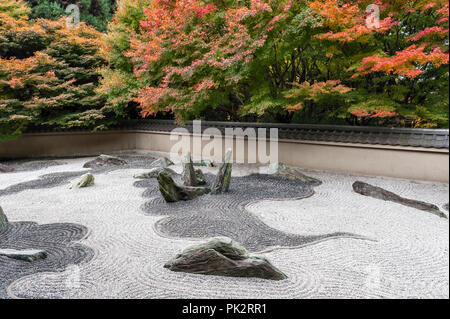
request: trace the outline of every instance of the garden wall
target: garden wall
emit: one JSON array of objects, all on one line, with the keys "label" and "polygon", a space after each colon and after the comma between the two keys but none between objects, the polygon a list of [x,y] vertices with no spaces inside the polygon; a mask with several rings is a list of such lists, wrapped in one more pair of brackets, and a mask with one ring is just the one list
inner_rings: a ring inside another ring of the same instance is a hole
[{"label": "garden wall", "polygon": [[[420,147],[391,145],[351,143],[279,138],[279,161],[291,165],[306,168],[361,174],[430,181],[449,182],[449,152],[448,147]],[[101,153],[128,150],[170,152],[176,141],[170,139],[170,133],[162,130],[154,131],[147,129],[126,129],[103,132],[72,132],[38,133],[26,134],[16,140],[0,143],[0,158],[52,157],[86,155],[95,155]],[[248,158],[248,147],[249,139],[245,137],[235,137],[234,144],[235,149],[237,141],[242,141],[247,155],[238,160],[246,162]],[[200,138],[197,134],[185,133],[186,139],[192,147],[194,138]],[[225,136],[214,140],[225,149]],[[211,142],[200,140],[203,146]],[[193,151],[194,158],[201,155]],[[267,142],[266,149],[271,148]]]}]

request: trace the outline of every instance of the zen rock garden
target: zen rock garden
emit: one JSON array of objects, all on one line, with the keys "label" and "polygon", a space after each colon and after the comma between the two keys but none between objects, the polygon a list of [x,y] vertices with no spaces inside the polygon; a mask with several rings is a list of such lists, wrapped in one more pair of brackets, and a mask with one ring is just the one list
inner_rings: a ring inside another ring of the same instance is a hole
[{"label": "zen rock garden", "polygon": [[[0,209],[0,266],[3,270],[0,286],[0,298],[25,297],[53,297],[52,292],[41,290],[33,281],[59,286],[72,267],[79,267],[81,281],[96,277],[105,288],[100,296],[107,296],[111,279],[107,274],[111,272],[123,274],[114,278],[116,286],[124,286],[119,296],[136,297],[126,287],[132,285],[137,275],[144,285],[146,280],[161,280],[161,295],[166,288],[174,296],[187,294],[177,290],[179,279],[198,288],[201,296],[208,296],[213,286],[227,296],[242,297],[237,290],[230,291],[226,283],[251,290],[256,287],[267,297],[278,295],[332,297],[327,291],[318,289],[303,292],[297,288],[311,281],[316,271],[324,277],[325,286],[339,278],[325,265],[335,262],[327,257],[338,250],[344,259],[352,263],[351,251],[368,255],[367,246],[379,252],[386,239],[398,235],[383,226],[383,230],[365,231],[372,219],[374,224],[409,218],[420,219],[432,229],[444,227],[447,219],[448,202],[432,203],[430,195],[423,201],[413,195],[401,196],[395,193],[395,182],[381,184],[378,178],[366,183],[352,176],[310,172],[281,163],[272,163],[263,170],[233,163],[233,152],[227,149],[222,161],[194,160],[189,152],[184,154],[178,164],[166,157],[135,154],[102,155],[86,160],[82,158],[55,162],[39,161],[23,170],[21,163],[2,163],[0,178],[23,172],[25,178],[0,188],[0,203],[5,203]],[[43,199],[31,221],[14,203],[26,202],[25,192]],[[80,290],[54,290],[82,297],[91,288],[87,285]],[[338,226],[335,211],[339,212],[353,227]],[[365,296],[370,292],[349,289],[346,296]],[[357,285],[359,280],[355,274],[343,286]],[[115,257],[117,261],[109,260],[109,251],[124,252]],[[233,175],[233,164],[239,170],[249,170],[246,174]],[[137,288],[136,294],[158,293]],[[66,165],[68,169],[51,172],[52,168]],[[341,251],[339,245],[345,242],[349,245],[348,250]],[[432,293],[446,294],[440,288],[434,287]],[[428,185],[430,191],[441,192],[436,186]],[[43,273],[58,273],[54,280]],[[112,236],[109,242],[101,243],[104,236]],[[443,264],[430,265],[436,272]],[[339,271],[354,273],[350,266]],[[52,222],[58,213],[61,224]],[[411,245],[401,240],[394,245]],[[386,253],[395,254],[395,248],[389,248]],[[14,217],[12,223],[7,216],[9,211]],[[132,266],[147,261],[147,266]],[[45,199],[55,208],[45,206]],[[54,197],[41,197],[42,192]],[[434,236],[440,236],[440,232],[433,231]],[[104,198],[107,188],[111,193]],[[387,212],[385,207],[396,207]],[[425,232],[420,238],[427,240]],[[202,285],[200,277],[207,281]],[[408,257],[401,255],[399,261]]]}]

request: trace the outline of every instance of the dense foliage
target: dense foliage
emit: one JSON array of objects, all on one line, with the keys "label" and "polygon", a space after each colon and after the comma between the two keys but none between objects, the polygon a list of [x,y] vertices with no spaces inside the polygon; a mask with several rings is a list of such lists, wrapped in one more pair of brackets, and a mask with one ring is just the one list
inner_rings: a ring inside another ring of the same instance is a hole
[{"label": "dense foliage", "polygon": [[105,64],[104,59],[99,55],[98,50],[102,42],[100,33],[93,28],[82,23],[76,28],[67,27],[64,18],[56,21],[41,19],[32,21],[27,17],[30,11],[21,0],[0,0],[0,140],[19,134],[29,127],[62,128],[80,128],[103,129],[117,118],[104,108],[105,98],[95,92],[100,75],[97,69]]},{"label": "dense foliage", "polygon": [[31,7],[30,18],[41,18],[53,20],[58,20],[61,16],[66,14],[65,11],[70,4],[75,4],[79,7],[80,13],[80,20],[85,23],[94,27],[101,31],[105,31],[106,27],[114,12],[116,0],[26,0],[27,4]]},{"label": "dense foliage", "polygon": [[383,124],[427,127],[448,126],[448,2],[439,0],[395,1],[379,0],[374,2],[380,9],[379,26],[365,8],[374,1],[354,1],[325,0],[303,1],[279,0],[155,0],[145,13],[139,32],[134,32],[131,41],[131,48],[126,54],[133,62],[135,75],[145,85],[140,89],[136,100],[140,105],[144,116],[155,115],[162,111],[171,111],[181,120],[197,117],[226,116],[231,119],[245,119],[292,122]]}]

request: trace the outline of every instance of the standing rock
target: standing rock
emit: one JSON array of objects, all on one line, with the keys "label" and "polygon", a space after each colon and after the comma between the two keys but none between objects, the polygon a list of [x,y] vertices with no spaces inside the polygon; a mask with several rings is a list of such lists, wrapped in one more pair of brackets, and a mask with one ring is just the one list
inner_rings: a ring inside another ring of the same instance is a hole
[{"label": "standing rock", "polygon": [[0,256],[4,256],[10,258],[20,260],[31,262],[41,259],[43,259],[47,258],[47,254],[46,252],[42,250],[32,249],[21,250],[7,249],[0,249]]},{"label": "standing rock", "polygon": [[70,189],[78,188],[82,188],[92,186],[94,183],[94,176],[90,173],[88,173],[81,176],[81,177],[73,182],[72,183],[70,187]]},{"label": "standing rock", "polygon": [[169,166],[174,165],[174,163],[169,159],[165,157],[163,157],[157,159],[151,163],[149,168],[165,168]]},{"label": "standing rock", "polygon": [[14,168],[0,163],[0,172],[2,173],[6,173],[13,172],[15,169]]},{"label": "standing rock", "polygon": [[225,237],[216,237],[205,243],[187,248],[164,265],[164,267],[177,272],[183,272],[207,275],[229,276],[236,277],[254,277],[275,280],[282,280],[288,277],[275,267],[263,256],[251,255],[243,246],[229,238]]},{"label": "standing rock", "polygon": [[188,186],[197,186],[199,185],[196,174],[193,164],[190,152],[188,152],[185,157],[182,164],[183,166],[183,170],[182,175],[183,185]]},{"label": "standing rock", "polygon": [[115,165],[126,165],[127,163],[126,161],[118,157],[107,155],[102,154],[95,159],[91,161],[87,162],[83,165],[83,168],[91,168],[96,166]]},{"label": "standing rock", "polygon": [[228,149],[226,153],[222,163],[217,174],[214,182],[211,188],[211,194],[219,194],[228,191],[231,179],[232,165],[232,160],[231,158],[232,154],[232,150]]},{"label": "standing rock", "polygon": [[311,177],[304,175],[299,168],[294,167],[290,167],[286,165],[283,163],[274,163],[269,166],[267,173],[270,175],[273,175],[278,176],[299,180],[303,182],[317,184],[315,185],[319,185],[322,183],[321,181]]},{"label": "standing rock", "polygon": [[159,174],[163,173],[164,172],[170,175],[171,176],[178,174],[177,173],[171,169],[167,168],[157,167],[151,169],[147,172],[135,175],[134,174],[134,178],[139,179],[144,179],[157,178]]},{"label": "standing rock", "polygon": [[386,201],[390,201],[414,208],[431,213],[443,218],[448,218],[436,205],[420,201],[408,199],[402,197],[396,194],[383,189],[360,181],[356,181],[353,185],[353,188],[355,192],[365,196],[369,196],[378,199]]},{"label": "standing rock", "polygon": [[8,228],[8,220],[1,207],[0,208],[0,233],[4,231]]},{"label": "standing rock", "polygon": [[209,188],[202,187],[180,186],[176,185],[176,184],[170,175],[166,173],[161,173],[157,178],[159,186],[159,189],[162,195],[167,202],[173,202],[191,200],[199,196],[206,194],[210,192]]}]

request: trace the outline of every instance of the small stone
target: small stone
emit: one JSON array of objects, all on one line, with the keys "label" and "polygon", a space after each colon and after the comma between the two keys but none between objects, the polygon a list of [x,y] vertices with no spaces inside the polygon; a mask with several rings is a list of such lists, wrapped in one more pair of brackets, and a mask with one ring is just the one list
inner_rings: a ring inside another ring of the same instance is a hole
[{"label": "small stone", "polygon": [[84,164],[82,168],[90,168],[98,166],[113,165],[119,166],[120,165],[126,165],[127,163],[126,161],[118,157],[107,155],[102,154],[95,159]]},{"label": "small stone", "polygon": [[182,174],[183,185],[188,186],[198,186],[199,184],[197,180],[196,173],[193,164],[190,152],[188,152],[185,157],[182,164],[183,165],[183,169]]},{"label": "small stone", "polygon": [[228,191],[231,179],[232,165],[232,160],[231,158],[232,154],[232,150],[228,149],[223,160],[223,162],[220,167],[213,184],[211,188],[211,194],[219,194]]},{"label": "small stone", "polygon": [[288,166],[283,163],[274,163],[269,166],[269,167],[267,171],[268,174],[287,178],[299,180],[306,183],[311,183],[315,185],[319,185],[322,183],[320,180],[304,175],[299,168],[293,167]]},{"label": "small stone", "polygon": [[161,173],[157,178],[159,186],[159,189],[166,202],[171,202],[184,201],[191,200],[199,196],[206,194],[210,192],[210,188],[200,187],[180,186],[176,185],[176,184],[170,175],[166,173]]},{"label": "small stone", "polygon": [[159,174],[163,173],[164,172],[172,176],[176,175],[177,173],[171,169],[168,168],[156,167],[151,169],[147,172],[143,173],[134,175],[134,178],[139,179],[144,179],[157,178]]},{"label": "small stone", "polygon": [[81,177],[73,182],[72,183],[70,187],[70,189],[78,188],[82,188],[87,187],[94,185],[94,176],[90,173],[88,173],[81,176]]},{"label": "small stone", "polygon": [[288,277],[271,264],[264,256],[252,255],[240,244],[227,237],[215,237],[205,243],[187,248],[163,266],[171,271],[210,275],[240,277],[254,277],[273,280],[282,280]]},{"label": "small stone", "polygon": [[7,249],[0,249],[0,256],[4,256],[13,259],[31,262],[38,260],[47,258],[47,256],[48,256],[46,252],[42,250],[32,249],[21,250]]},{"label": "small stone", "polygon": [[7,173],[15,171],[15,169],[14,168],[0,163],[0,173]]},{"label": "small stone", "polygon": [[396,194],[379,187],[373,186],[369,184],[360,181],[356,181],[353,185],[353,189],[355,192],[365,196],[369,196],[378,199],[386,201],[390,201],[431,213],[443,218],[448,218],[445,213],[441,212],[439,208],[436,205],[420,201],[404,198]]},{"label": "small stone", "polygon": [[8,228],[8,220],[6,216],[3,211],[2,207],[0,207],[0,233],[4,231]]},{"label": "small stone", "polygon": [[165,157],[163,157],[157,159],[151,163],[149,168],[165,168],[169,166],[174,165],[174,163],[169,159]]}]

